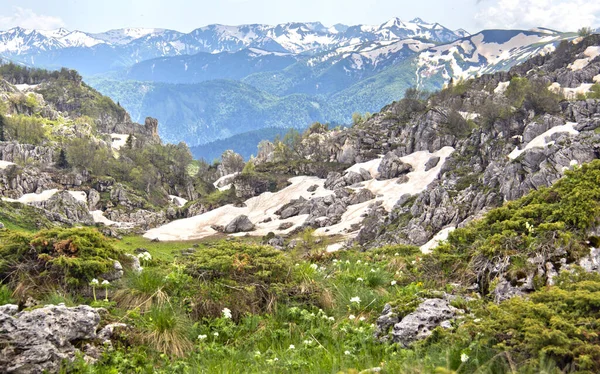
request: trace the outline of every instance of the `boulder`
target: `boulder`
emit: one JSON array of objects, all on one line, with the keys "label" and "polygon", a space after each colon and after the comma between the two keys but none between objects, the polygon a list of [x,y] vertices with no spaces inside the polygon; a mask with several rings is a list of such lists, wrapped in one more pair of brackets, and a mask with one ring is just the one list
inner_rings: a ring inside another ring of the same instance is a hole
[{"label": "boulder", "polygon": [[33,310],[16,313],[16,306],[9,307],[5,306],[0,309],[0,339],[2,343],[0,353],[0,373],[38,373],[47,372],[54,373],[58,371],[63,360],[73,360],[78,350],[74,345],[86,340],[96,339],[96,329],[100,321],[100,316],[97,310],[89,306],[85,305],[70,307],[61,304],[56,306],[50,305]]},{"label": "boulder", "polygon": [[408,347],[413,343],[429,336],[436,327],[440,326],[445,327],[449,327],[449,322],[457,315],[458,309],[451,306],[447,300],[438,298],[434,299],[427,299],[420,304],[415,311],[407,315],[399,322],[394,325],[392,333],[392,340],[404,347]]},{"label": "boulder", "polygon": [[410,164],[404,163],[396,153],[392,152],[388,152],[382,160],[379,166],[378,170],[379,174],[377,178],[378,180],[392,179],[408,173],[413,170],[412,166]]},{"label": "boulder", "polygon": [[226,233],[231,233],[246,232],[254,230],[254,225],[249,219],[246,215],[240,215],[234,219],[228,224],[225,226],[223,231]]},{"label": "boulder", "polygon": [[433,156],[435,157],[432,157],[426,162],[425,167],[425,171],[428,171],[437,166],[440,160],[440,157],[438,156]]},{"label": "boulder", "polygon": [[81,224],[92,225],[94,222],[93,218],[89,211],[86,203],[78,200],[66,191],[59,191],[46,201],[36,202],[33,205],[46,211],[49,219],[53,221],[68,224],[80,223]]}]

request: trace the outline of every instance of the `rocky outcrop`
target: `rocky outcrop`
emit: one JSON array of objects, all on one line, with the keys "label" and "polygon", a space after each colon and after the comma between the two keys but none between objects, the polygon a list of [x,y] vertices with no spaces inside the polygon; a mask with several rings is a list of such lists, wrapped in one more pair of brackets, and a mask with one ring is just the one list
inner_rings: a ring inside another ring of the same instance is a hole
[{"label": "rocky outcrop", "polygon": [[45,190],[56,188],[59,186],[52,180],[52,175],[46,172],[42,172],[33,168],[23,168],[17,165],[10,165],[4,169],[0,169],[0,191],[2,195],[13,199],[17,199],[25,194],[32,193],[40,193]]},{"label": "rocky outcrop", "polygon": [[[424,339],[430,335],[435,328],[439,326],[447,328],[451,326],[450,321],[457,316],[458,310],[450,305],[448,301],[444,299],[427,299],[420,304],[415,311],[407,315],[393,326],[392,337],[393,342],[398,343],[404,347],[408,347],[416,341]],[[381,317],[385,317],[381,320],[377,319],[381,329],[385,327],[384,325],[390,321],[384,316]],[[392,311],[388,311],[387,316]]]},{"label": "rocky outcrop", "polygon": [[17,312],[19,307],[7,305],[0,307],[0,343],[0,372],[7,373],[39,373],[46,372],[53,373],[58,372],[62,360],[73,360],[78,349],[74,346],[85,340],[95,339],[97,327],[100,321],[100,316],[97,310],[85,305],[69,308],[63,304],[56,306],[51,305],[29,311]]},{"label": "rocky outcrop", "polygon": [[53,195],[50,199],[40,202],[36,202],[32,204],[37,207],[45,210],[49,219],[54,222],[59,222],[71,225],[76,223],[79,224],[92,225],[94,221],[92,216],[89,211],[86,203],[75,199],[68,191],[59,191]]},{"label": "rocky outcrop", "polygon": [[396,178],[408,173],[413,169],[411,165],[406,163],[402,162],[400,158],[396,153],[392,152],[388,152],[382,160],[379,166],[378,170],[379,174],[377,179],[381,180],[390,179]]},{"label": "rocky outcrop", "polygon": [[254,224],[250,221],[248,217],[244,215],[240,215],[234,219],[228,224],[224,227],[223,231],[226,233],[231,233],[248,232],[254,230]]},{"label": "rocky outcrop", "polygon": [[0,160],[12,162],[35,162],[44,165],[51,165],[54,163],[55,155],[54,149],[50,147],[38,146],[27,144],[20,144],[16,142],[0,142]]}]

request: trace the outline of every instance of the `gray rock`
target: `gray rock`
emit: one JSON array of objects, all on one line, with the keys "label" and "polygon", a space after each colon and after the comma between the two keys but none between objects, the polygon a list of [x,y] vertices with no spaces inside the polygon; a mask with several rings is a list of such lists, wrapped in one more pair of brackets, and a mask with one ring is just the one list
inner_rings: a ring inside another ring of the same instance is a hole
[{"label": "gray rock", "polygon": [[412,171],[412,166],[403,162],[397,154],[393,152],[388,152],[382,160],[379,166],[378,170],[379,174],[377,179],[381,180],[390,179],[396,178],[411,171]]},{"label": "gray rock", "polygon": [[68,191],[59,191],[46,201],[32,203],[34,204],[31,204],[46,211],[48,218],[53,221],[68,224],[80,223],[81,224],[92,225],[94,221],[88,209],[87,204],[74,198]]},{"label": "gray rock", "polygon": [[276,236],[270,239],[267,243],[267,244],[277,248],[282,248],[284,245],[284,240],[281,236],[277,235]]},{"label": "gray rock", "polygon": [[125,324],[121,323],[111,323],[102,328],[97,334],[97,338],[103,343],[108,343],[113,336],[115,329],[124,328],[129,327]]},{"label": "gray rock", "polygon": [[428,171],[433,168],[437,166],[440,160],[440,157],[436,156],[435,156],[433,157],[432,157],[426,162],[425,167],[425,171]]},{"label": "gray rock", "polygon": [[348,197],[345,201],[348,205],[353,205],[358,204],[374,199],[376,196],[370,190],[366,189],[361,189],[356,192]]},{"label": "gray rock", "polygon": [[0,223],[0,229],[4,229],[5,227],[5,226],[1,221]]},{"label": "gray rock", "polygon": [[[115,260],[114,263],[113,268],[114,269],[109,272],[105,273],[100,276],[101,279],[104,279],[112,282],[116,280],[121,279],[124,273],[123,268],[120,262]],[[139,266],[139,262],[138,260],[138,264]]]},{"label": "gray rock", "polygon": [[391,327],[400,322],[399,316],[393,310],[390,304],[386,304],[381,314],[378,318],[376,322],[376,329],[374,333],[375,338],[383,342],[388,341],[390,337],[389,335]]},{"label": "gray rock", "polygon": [[87,196],[88,208],[91,212],[98,209],[98,205],[101,199],[99,192],[94,189],[90,189]]},{"label": "gray rock", "polygon": [[413,313],[408,314],[399,322],[394,325],[392,333],[392,338],[394,342],[398,343],[404,347],[408,347],[416,341],[424,339],[430,335],[435,328],[442,325],[442,323],[453,319],[457,314],[458,310],[450,305],[447,300],[441,299],[429,299],[422,302]]},{"label": "gray rock", "polygon": [[240,215],[234,219],[228,224],[224,228],[224,233],[231,233],[246,232],[254,230],[254,225],[249,219],[246,215]]},{"label": "gray rock", "polygon": [[62,304],[57,306],[50,305],[30,311],[26,311],[14,314],[14,307],[7,314],[0,309],[0,340],[2,344],[0,352],[0,372],[7,373],[28,373],[57,372],[63,360],[73,360],[77,351],[74,345],[82,341],[96,338],[96,329],[100,320],[97,310],[85,305],[69,308]]}]

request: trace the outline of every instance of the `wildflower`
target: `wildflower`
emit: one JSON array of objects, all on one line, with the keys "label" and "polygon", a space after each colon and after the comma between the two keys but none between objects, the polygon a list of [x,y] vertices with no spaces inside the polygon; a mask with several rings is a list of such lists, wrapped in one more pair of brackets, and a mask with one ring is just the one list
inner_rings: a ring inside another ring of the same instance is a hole
[{"label": "wildflower", "polygon": [[108,302],[108,287],[110,286],[110,282],[107,280],[103,280],[101,284],[105,289],[105,297],[104,301],[107,302]]},{"label": "wildflower", "polygon": [[98,279],[94,278],[90,283],[90,285],[92,288],[93,293],[94,301],[97,301],[95,288],[99,283]]},{"label": "wildflower", "polygon": [[295,349],[295,345],[291,344],[290,343],[289,349],[291,350]]},{"label": "wildflower", "polygon": [[482,321],[481,320],[480,318],[477,318],[473,320],[474,323],[478,323]]},{"label": "wildflower", "polygon": [[217,336],[218,338],[219,334],[218,332],[214,332],[213,334],[216,338]]},{"label": "wildflower", "polygon": [[199,335],[198,336],[198,340],[203,340],[207,338],[207,335],[203,334]]},{"label": "wildflower", "polygon": [[355,316],[351,314],[351,316],[350,314],[348,318],[351,320],[354,320],[356,317]]},{"label": "wildflower", "polygon": [[355,303],[360,304],[361,300],[360,297],[356,296],[354,298],[353,296],[350,300],[351,303]]},{"label": "wildflower", "polygon": [[395,256],[399,256],[399,253],[396,252],[394,255]]},{"label": "wildflower", "polygon": [[230,309],[228,308],[224,308],[222,311],[223,316],[227,319],[231,319],[232,318],[232,314]]},{"label": "wildflower", "polygon": [[366,320],[367,319],[363,316],[362,315],[359,319],[360,322],[361,320],[361,322]]},{"label": "wildflower", "polygon": [[336,263],[339,261],[337,259],[332,259],[334,260],[331,262]]},{"label": "wildflower", "polygon": [[376,269],[375,271],[372,267],[370,270],[371,273],[375,273],[376,271]]},{"label": "wildflower", "polygon": [[416,262],[414,259],[412,262],[411,260],[411,264],[414,264],[412,265],[416,264]]},{"label": "wildflower", "polygon": [[137,255],[138,259],[144,261],[151,261],[152,257],[150,253],[148,252],[142,252]]},{"label": "wildflower", "polygon": [[305,345],[311,345],[313,344],[313,340],[307,339],[309,340],[304,340],[303,343]]},{"label": "wildflower", "polygon": [[361,260],[357,260],[357,262],[355,263],[360,264],[361,262]]},{"label": "wildflower", "polygon": [[469,360],[469,356],[465,353],[462,353],[460,357],[461,361],[462,362],[464,363],[468,361]]},{"label": "wildflower", "polygon": [[331,316],[327,318],[331,321],[335,321],[335,318],[332,316]]},{"label": "wildflower", "polygon": [[392,280],[391,283],[392,286],[394,286],[398,283],[397,282],[396,280]]},{"label": "wildflower", "polygon": [[346,264],[350,264],[350,261],[348,260],[345,261]]},{"label": "wildflower", "polygon": [[347,350],[343,353],[346,355],[351,355],[351,352]]},{"label": "wildflower", "polygon": [[261,352],[257,350],[258,351],[255,351],[254,355],[255,357],[259,357],[261,354]]},{"label": "wildflower", "polygon": [[356,281],[363,282],[364,280],[364,279],[360,277],[356,279],[358,280]]},{"label": "wildflower", "polygon": [[312,269],[317,270],[318,266],[317,264],[311,264],[310,266]]}]

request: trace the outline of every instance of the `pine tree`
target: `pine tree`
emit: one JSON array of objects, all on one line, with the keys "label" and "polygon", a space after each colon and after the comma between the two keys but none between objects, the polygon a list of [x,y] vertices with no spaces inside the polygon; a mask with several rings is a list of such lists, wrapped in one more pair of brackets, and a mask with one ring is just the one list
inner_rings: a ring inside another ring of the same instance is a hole
[{"label": "pine tree", "polygon": [[5,141],[5,120],[4,116],[0,114],[0,141]]},{"label": "pine tree", "polygon": [[62,150],[60,151],[57,163],[57,167],[62,168],[60,169],[65,169],[69,168],[69,163],[68,163],[64,149],[60,149]]},{"label": "pine tree", "polygon": [[128,149],[132,149],[133,147],[133,136],[130,134],[127,139],[126,142],[126,146]]}]

